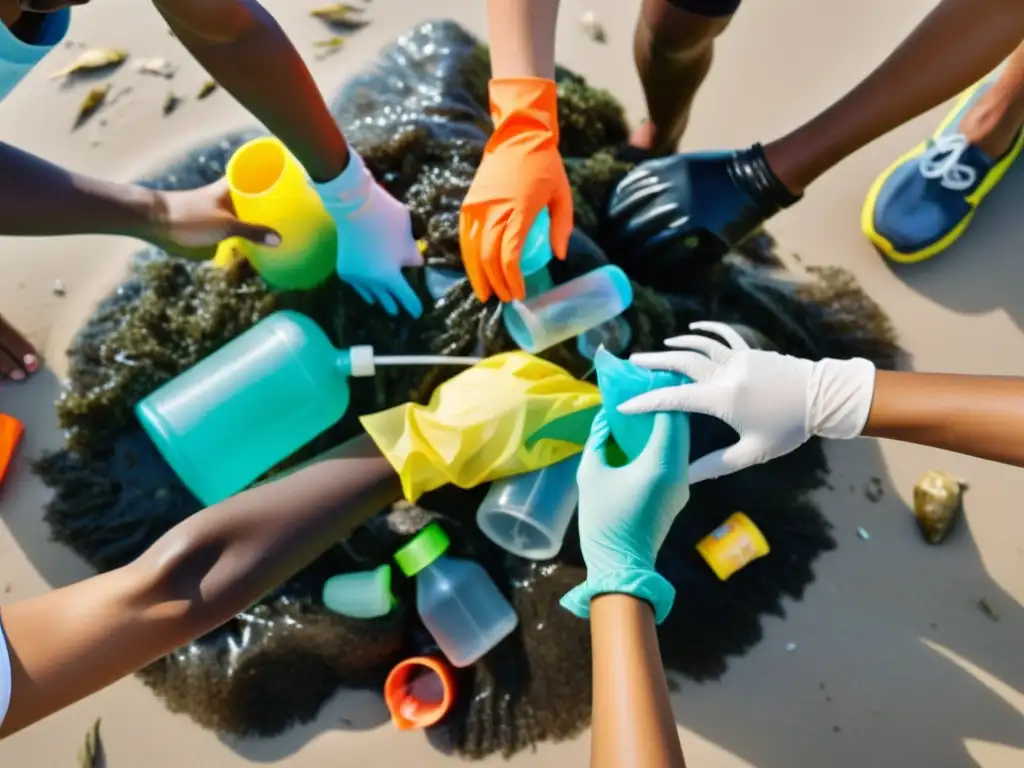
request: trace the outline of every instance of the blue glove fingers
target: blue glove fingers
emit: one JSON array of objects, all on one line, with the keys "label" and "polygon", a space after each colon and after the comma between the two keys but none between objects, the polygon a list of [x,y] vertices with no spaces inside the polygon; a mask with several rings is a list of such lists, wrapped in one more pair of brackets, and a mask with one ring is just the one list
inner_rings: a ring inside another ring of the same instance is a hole
[{"label": "blue glove fingers", "polygon": [[358,293],[365,303],[371,306],[375,304],[374,298],[368,290],[356,282],[349,282],[349,285]]},{"label": "blue glove fingers", "polygon": [[646,601],[654,608],[656,623],[661,624],[669,614],[674,603],[675,589],[665,578],[652,569],[636,568],[628,568],[601,575],[594,579],[589,579],[571,590],[560,601],[561,606],[580,618],[589,620],[591,600],[600,595],[612,593],[629,595]]},{"label": "blue glove fingers", "polygon": [[380,304],[386,313],[391,316],[397,316],[398,312],[398,308],[397,304],[385,285],[377,283],[370,288],[375,298]]},{"label": "blue glove fingers", "polygon": [[392,293],[397,300],[409,315],[414,318],[418,318],[422,315],[423,309],[422,302],[412,287],[403,275],[400,272],[398,276],[389,286]]}]

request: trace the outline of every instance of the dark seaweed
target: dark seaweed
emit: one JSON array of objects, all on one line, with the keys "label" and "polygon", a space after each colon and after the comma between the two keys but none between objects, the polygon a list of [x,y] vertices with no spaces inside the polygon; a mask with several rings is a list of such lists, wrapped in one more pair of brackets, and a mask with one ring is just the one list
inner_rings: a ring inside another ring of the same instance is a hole
[{"label": "dark seaweed", "polygon": [[[514,602],[521,619],[521,629],[461,676],[458,709],[440,726],[463,755],[511,754],[539,741],[573,736],[590,721],[589,627],[558,608],[557,599],[584,576],[575,528],[555,562],[527,564],[496,549],[475,529],[474,514],[484,490],[447,489],[428,495],[419,507],[401,504],[373,519],[254,607],[224,626],[146,669],[141,675],[169,705],[207,727],[238,734],[270,735],[313,717],[338,686],[380,686],[389,667],[406,655],[430,649],[430,640],[414,614],[411,582],[397,581],[401,608],[385,619],[361,623],[330,614],[319,602],[320,585],[332,574],[377,566],[430,519],[440,518],[452,534],[456,553],[481,561]],[[421,274],[410,274],[430,310],[421,322],[388,318],[336,280],[305,294],[273,294],[244,265],[222,272],[149,251],[139,255],[133,276],[93,315],[70,349],[68,386],[57,406],[68,446],[39,462],[38,471],[56,492],[46,514],[55,536],[102,571],[131,561],[162,533],[199,507],[135,425],[131,409],[138,400],[278,307],[294,308],[314,316],[338,346],[366,342],[386,352],[493,353],[513,347],[500,322],[496,303],[478,304],[463,277],[432,304]],[[782,598],[799,599],[814,578],[813,561],[835,545],[828,525],[807,494],[824,483],[828,468],[820,445],[814,441],[786,457],[724,479],[698,484],[663,549],[658,566],[679,590],[676,606],[660,630],[666,665],[694,680],[716,679],[726,671],[728,657],[744,653],[760,640],[762,615],[783,615]],[[335,115],[378,179],[409,206],[430,267],[462,273],[458,247],[458,210],[491,129],[486,106],[487,52],[472,36],[451,21],[420,25],[383,52],[371,70],[350,82],[335,101]],[[888,320],[845,271],[830,268],[798,276],[782,270],[770,238],[762,232],[729,256],[694,265],[684,293],[670,295],[636,284],[636,302],[627,314],[634,349],[652,349],[696,318],[732,322],[755,345],[807,357],[866,355],[884,368],[894,366],[898,352]],[[628,254],[604,253],[601,237],[603,213],[610,188],[631,166],[613,158],[627,131],[621,108],[609,94],[591,88],[573,73],[559,70],[561,145],[576,201],[576,227],[567,261],[551,265],[558,283],[610,260],[629,270]],[[428,395],[453,369],[383,369],[374,381],[355,380],[349,415],[285,464],[301,461],[357,434],[356,415]],[[694,544],[737,509],[746,512],[765,533],[774,551],[722,584],[695,553]],[[187,154],[146,181],[163,189],[192,188],[218,179],[232,150],[255,133],[231,135]],[[693,418],[694,457],[735,440],[730,428],[710,418]],[[590,368],[570,342],[545,355],[580,376]]]}]

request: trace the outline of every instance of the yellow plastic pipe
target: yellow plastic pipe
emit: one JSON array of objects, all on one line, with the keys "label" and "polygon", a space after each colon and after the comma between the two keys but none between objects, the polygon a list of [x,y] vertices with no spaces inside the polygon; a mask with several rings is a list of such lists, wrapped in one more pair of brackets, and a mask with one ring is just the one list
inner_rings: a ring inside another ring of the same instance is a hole
[{"label": "yellow plastic pipe", "polygon": [[298,162],[276,137],[263,137],[251,141],[240,147],[228,162],[226,175],[236,214],[241,220],[270,227],[281,235],[282,243],[275,248],[244,241],[241,249],[253,266],[271,287],[283,290],[305,290],[319,285],[335,271],[337,254],[337,235],[334,223]]}]

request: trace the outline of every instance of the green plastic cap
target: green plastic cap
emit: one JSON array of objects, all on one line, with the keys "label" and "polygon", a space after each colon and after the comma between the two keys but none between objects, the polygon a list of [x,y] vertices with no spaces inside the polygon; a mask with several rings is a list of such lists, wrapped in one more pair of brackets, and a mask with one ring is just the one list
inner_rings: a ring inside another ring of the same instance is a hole
[{"label": "green plastic cap", "polygon": [[450,544],[450,539],[438,523],[432,523],[427,526],[414,538],[394,554],[394,558],[399,567],[407,577],[411,577],[423,570],[445,554]]}]

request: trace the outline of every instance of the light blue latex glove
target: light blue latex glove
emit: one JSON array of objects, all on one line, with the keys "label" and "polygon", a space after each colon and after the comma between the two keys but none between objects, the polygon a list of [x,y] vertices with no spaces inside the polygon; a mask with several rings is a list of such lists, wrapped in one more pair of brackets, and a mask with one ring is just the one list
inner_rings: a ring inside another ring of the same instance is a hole
[{"label": "light blue latex glove", "polygon": [[414,318],[422,315],[422,303],[402,273],[402,268],[423,266],[423,258],[412,236],[411,222],[408,210],[377,183],[366,168],[360,156],[350,147],[350,163],[336,179],[316,186],[327,211],[333,216],[337,229],[338,247],[337,271],[340,278],[350,284],[368,304],[379,303],[388,314],[397,315],[399,305]]},{"label": "light blue latex glove", "polygon": [[595,418],[590,437],[584,449],[577,476],[579,487],[579,528],[581,548],[587,570],[587,580],[562,597],[561,605],[581,618],[589,618],[591,599],[604,593],[624,593],[645,600],[653,606],[658,624],[665,619],[674,603],[675,591],[671,584],[655,570],[656,556],[675,518],[690,498],[687,471],[690,439],[688,418],[683,413],[657,413],[650,439],[638,457],[624,466],[613,466],[608,452],[610,431],[604,409]]}]

